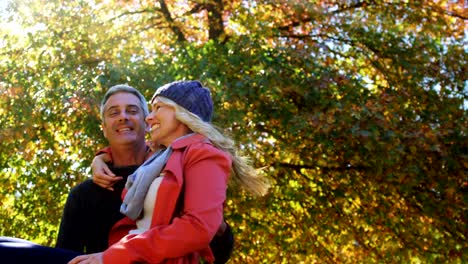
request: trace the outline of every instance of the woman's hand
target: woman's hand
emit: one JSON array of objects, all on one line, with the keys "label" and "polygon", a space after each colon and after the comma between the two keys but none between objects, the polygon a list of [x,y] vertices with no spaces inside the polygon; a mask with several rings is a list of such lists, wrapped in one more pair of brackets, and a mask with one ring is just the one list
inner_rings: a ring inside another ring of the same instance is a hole
[{"label": "woman's hand", "polygon": [[104,153],[94,157],[91,165],[93,180],[94,183],[104,188],[112,191],[114,190],[112,186],[118,181],[123,179],[123,178],[114,174],[109,168],[106,162],[110,161],[110,157],[108,153]]},{"label": "woman's hand", "polygon": [[99,253],[97,253],[85,255],[81,255],[76,257],[70,261],[69,260],[68,264],[103,264],[103,253],[101,252]]}]

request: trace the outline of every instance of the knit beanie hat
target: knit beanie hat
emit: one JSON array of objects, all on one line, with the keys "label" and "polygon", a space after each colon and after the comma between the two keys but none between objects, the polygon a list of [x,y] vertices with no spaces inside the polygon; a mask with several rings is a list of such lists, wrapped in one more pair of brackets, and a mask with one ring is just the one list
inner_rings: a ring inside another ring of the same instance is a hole
[{"label": "knit beanie hat", "polygon": [[210,122],[212,117],[213,107],[213,103],[211,97],[210,91],[206,88],[198,81],[174,81],[176,82],[169,83],[157,89],[157,90],[153,96],[152,101],[158,96],[162,96],[170,99],[182,107],[201,118],[204,122]]}]

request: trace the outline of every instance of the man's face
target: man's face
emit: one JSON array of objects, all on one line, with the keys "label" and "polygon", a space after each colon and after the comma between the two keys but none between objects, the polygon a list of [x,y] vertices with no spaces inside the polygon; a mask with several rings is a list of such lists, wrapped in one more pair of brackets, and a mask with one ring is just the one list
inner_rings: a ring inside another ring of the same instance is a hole
[{"label": "man's face", "polygon": [[145,134],[147,130],[147,126],[145,122],[143,110],[141,109],[138,97],[130,93],[120,92],[112,95],[108,100],[104,106],[104,118],[102,125],[104,135],[111,145],[116,144],[132,144],[145,139]]}]

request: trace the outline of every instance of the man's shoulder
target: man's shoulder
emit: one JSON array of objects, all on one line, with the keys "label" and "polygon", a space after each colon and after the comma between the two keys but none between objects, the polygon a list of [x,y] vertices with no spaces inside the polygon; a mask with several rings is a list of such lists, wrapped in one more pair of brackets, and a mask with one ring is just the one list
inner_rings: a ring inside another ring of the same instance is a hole
[{"label": "man's shoulder", "polygon": [[108,164],[109,169],[116,175],[121,176],[127,176],[133,173],[140,165],[121,166],[113,166],[112,164]]},{"label": "man's shoulder", "polygon": [[71,189],[69,195],[75,197],[80,197],[84,195],[86,195],[90,192],[94,192],[94,191],[98,190],[99,186],[94,183],[92,179],[88,179],[78,184]]}]

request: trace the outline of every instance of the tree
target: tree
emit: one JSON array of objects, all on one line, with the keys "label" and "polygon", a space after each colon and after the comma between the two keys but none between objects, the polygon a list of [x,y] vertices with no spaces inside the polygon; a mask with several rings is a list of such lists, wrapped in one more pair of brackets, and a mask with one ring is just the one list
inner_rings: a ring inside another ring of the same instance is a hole
[{"label": "tree", "polygon": [[466,257],[466,238],[467,138],[466,101],[467,57],[463,44],[466,19],[461,1],[227,1],[215,0],[193,1],[82,1],[70,2],[30,0],[12,3],[10,17],[3,20],[2,32],[0,114],[0,178],[2,185],[1,235],[17,236],[52,245],[68,189],[89,175],[89,161],[94,151],[105,144],[100,132],[97,105],[108,86],[125,82],[137,87],[149,97],[159,85],[178,79],[199,79],[213,91],[216,107],[214,123],[227,128],[243,149],[274,183],[267,197],[255,198],[231,186],[225,216],[233,226],[237,243],[232,263],[302,263],[462,262]]}]

